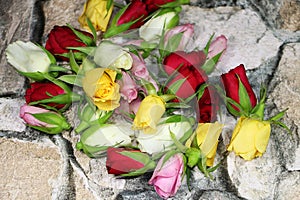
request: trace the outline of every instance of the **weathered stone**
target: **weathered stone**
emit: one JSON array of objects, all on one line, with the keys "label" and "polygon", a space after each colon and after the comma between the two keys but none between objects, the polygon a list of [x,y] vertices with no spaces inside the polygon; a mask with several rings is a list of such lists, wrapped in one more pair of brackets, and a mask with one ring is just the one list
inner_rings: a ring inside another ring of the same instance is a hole
[{"label": "weathered stone", "polygon": [[26,126],[25,125],[21,118],[19,117],[19,113],[21,105],[22,105],[26,102],[22,99],[16,99],[0,98],[0,114],[1,112],[0,119],[0,131],[12,131],[21,132],[25,131]]},{"label": "weathered stone", "polygon": [[299,119],[300,119],[299,107],[300,103],[300,76],[299,72],[300,68],[300,63],[299,59],[300,53],[300,43],[294,43],[285,45],[283,50],[283,54],[281,59],[277,70],[275,74],[272,82],[273,90],[269,97],[269,101],[273,102],[278,110],[283,110],[288,108],[284,121],[293,131],[293,135],[288,135],[287,132],[280,128],[275,135],[277,137],[278,147],[278,151],[280,151],[282,155],[283,163],[288,170],[300,170],[300,157],[299,153],[300,149],[299,142],[298,142],[300,137],[298,128],[300,125]]},{"label": "weathered stone", "polygon": [[280,177],[278,187],[275,191],[276,195],[276,199],[291,200],[295,200],[299,198],[300,194],[300,172],[298,171],[293,171],[295,172],[283,173]]},{"label": "weathered stone", "polygon": [[57,148],[48,140],[44,140],[44,144],[38,143],[32,143],[24,142],[2,138],[0,138],[0,152],[1,158],[0,166],[1,170],[0,195],[1,199],[51,199],[55,180],[60,176],[62,162],[60,154]]},{"label": "weathered stone", "polygon": [[203,49],[211,34],[215,33],[215,36],[224,35],[228,38],[228,46],[219,63],[216,70],[215,75],[226,72],[230,69],[235,67],[240,64],[244,64],[247,69],[257,68],[264,63],[277,56],[278,49],[282,43],[282,42],[275,38],[271,31],[266,27],[264,23],[254,11],[247,9],[243,10],[236,7],[221,7],[213,9],[203,9],[198,7],[184,6],[181,21],[183,23],[195,23],[195,34],[196,32],[195,40],[189,49],[198,48]]},{"label": "weathered stone", "polygon": [[282,23],[281,26],[283,29],[287,29],[292,31],[296,31],[300,30],[300,2],[296,0],[287,0],[286,2],[285,0],[279,11],[279,15],[280,13]]}]

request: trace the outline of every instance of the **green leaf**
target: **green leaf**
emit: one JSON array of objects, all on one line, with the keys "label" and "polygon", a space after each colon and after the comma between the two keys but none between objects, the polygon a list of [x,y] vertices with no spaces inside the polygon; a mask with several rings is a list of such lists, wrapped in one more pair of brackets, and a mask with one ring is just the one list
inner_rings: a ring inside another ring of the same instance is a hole
[{"label": "green leaf", "polygon": [[292,134],[292,132],[283,122],[277,121],[271,121],[272,124],[274,124],[278,125],[287,130],[289,134]]},{"label": "green leaf", "polygon": [[176,93],[180,88],[182,85],[186,80],[186,78],[182,79],[180,79],[171,84],[168,88],[168,91],[171,91],[172,94],[176,94]]},{"label": "green leaf", "polygon": [[62,75],[64,76],[60,76],[58,79],[65,82],[69,84],[76,85],[76,83],[77,75]]},{"label": "green leaf", "polygon": [[[90,29],[93,35],[93,45],[95,46],[97,42],[97,32],[90,19],[87,17],[86,19],[88,26]],[[114,0],[110,0],[108,1],[112,1]]]},{"label": "green leaf", "polygon": [[212,58],[205,62],[205,63],[201,68],[207,73],[205,74],[210,74],[214,71],[215,67],[215,66],[219,60],[219,59],[221,56],[223,52],[223,51],[221,52],[220,53],[216,55]]},{"label": "green leaf", "polygon": [[182,109],[186,109],[191,107],[191,106],[185,103],[177,103],[173,102],[169,102],[167,103],[166,104],[166,108],[171,108]]},{"label": "green leaf", "polygon": [[169,39],[165,48],[165,50],[166,50],[170,52],[172,52],[176,51],[182,39],[183,35],[183,33],[179,33],[177,34],[176,34],[170,38]]},{"label": "green leaf", "polygon": [[213,38],[215,34],[214,32],[209,39],[204,49],[203,48],[203,52],[206,54],[204,55],[208,55],[209,48]]},{"label": "green leaf", "polygon": [[178,140],[177,139],[174,133],[170,130],[169,129],[171,137],[175,145],[179,150],[180,151],[183,153],[185,153],[188,148],[185,146]]},{"label": "green leaf", "polygon": [[238,90],[239,96],[239,101],[243,111],[245,111],[249,116],[251,109],[252,111],[252,107],[249,95],[245,87],[241,81],[239,77],[238,76],[239,84],[239,92]]},{"label": "green leaf", "polygon": [[97,45],[95,44],[93,39],[90,37],[79,31],[78,31],[69,24],[67,24],[67,25],[80,40],[88,46],[93,46]]},{"label": "green leaf", "polygon": [[34,43],[41,48],[47,55],[50,60],[51,64],[56,64],[56,60],[53,54],[52,54],[44,47],[37,43]]},{"label": "green leaf", "polygon": [[51,64],[49,68],[49,72],[56,72],[54,71],[59,72],[66,72],[70,70],[63,67],[55,65],[53,65]]},{"label": "green leaf", "polygon": [[280,112],[274,116],[269,119],[271,121],[277,121],[281,119],[284,115],[288,109],[284,109],[286,110]]},{"label": "green leaf", "polygon": [[71,69],[77,74],[79,70],[79,66],[76,61],[73,53],[72,50],[69,52],[69,61]]},{"label": "green leaf", "polygon": [[67,49],[73,50],[77,50],[86,54],[87,55],[91,54],[93,52],[95,48],[96,47],[68,47]]}]

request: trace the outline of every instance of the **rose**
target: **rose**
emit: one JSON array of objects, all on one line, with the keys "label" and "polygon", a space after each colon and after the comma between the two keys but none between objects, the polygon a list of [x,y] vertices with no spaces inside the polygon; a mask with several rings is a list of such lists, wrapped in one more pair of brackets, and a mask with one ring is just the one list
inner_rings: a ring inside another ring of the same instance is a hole
[{"label": "rose", "polygon": [[160,12],[155,15],[143,25],[139,28],[139,34],[140,38],[141,38],[148,42],[152,42],[157,43],[163,31],[164,30],[169,29],[177,25],[179,21],[179,17],[178,15],[175,11],[163,12],[164,11]]},{"label": "rose", "polygon": [[206,59],[206,57],[203,51],[194,51],[186,53],[187,52],[181,51],[175,51],[164,58],[163,63],[165,71],[168,75],[170,75],[176,70],[178,70],[180,72],[184,70],[187,68],[194,67],[198,69],[203,65]]},{"label": "rose", "polygon": [[224,35],[220,35],[222,36],[218,36],[214,41],[213,40],[209,47],[207,58],[210,59],[212,58],[223,51],[226,50],[227,46],[227,39]]},{"label": "rose", "polygon": [[[58,59],[67,61],[70,60],[66,57],[58,55],[56,54],[60,54],[69,53],[70,49],[67,48],[70,47],[83,47],[87,46],[85,43],[80,40],[72,30],[72,29],[67,26],[54,26],[52,30],[50,32],[48,36],[48,38],[45,45],[45,48],[54,55]],[[77,30],[76,28],[76,31],[78,31],[83,34],[92,39],[93,37],[90,33],[83,31]]]},{"label": "rose", "polygon": [[[222,82],[225,89],[226,95],[226,96],[230,98],[237,103],[239,103],[244,110],[246,110],[246,112],[250,112],[252,108],[254,108],[257,102],[257,99],[253,90],[250,84],[246,75],[245,69],[243,63],[235,68],[230,70],[229,72],[221,75]],[[228,104],[232,106],[229,110],[231,113],[235,113],[235,111],[240,111],[237,107],[231,104]],[[249,99],[250,100],[245,100],[245,97]],[[241,97],[240,94],[244,94]],[[241,98],[243,98],[242,102]],[[244,87],[239,87],[242,86]]]},{"label": "rose", "polygon": [[215,86],[209,85],[211,86],[206,87],[201,97],[198,101],[198,106],[199,110],[197,113],[198,117],[197,115],[198,120],[200,123],[204,123],[215,122],[217,119],[217,113],[219,109],[219,104],[220,98],[214,87]]},{"label": "rose", "polygon": [[[27,89],[25,95],[26,103],[28,104],[32,102],[48,99],[50,99],[55,96],[61,95],[67,93],[62,88],[55,84],[51,82],[47,83],[43,83],[35,82],[30,84],[30,88]],[[65,105],[66,104],[60,104],[53,102],[52,103],[48,103],[47,105],[59,109],[63,108]]]},{"label": "rose", "polygon": [[156,130],[156,126],[159,121],[164,113],[166,109],[165,106],[165,101],[160,97],[156,95],[147,95],[142,101],[134,119],[133,124],[133,129],[139,130],[143,130],[145,134],[146,133],[154,133]]},{"label": "rose", "polygon": [[116,175],[125,174],[142,168],[146,165],[144,164],[141,159],[140,161],[132,158],[124,154],[128,152],[133,153],[142,153],[138,150],[121,148],[115,148],[109,147],[107,150],[106,168],[107,168],[108,173]]},{"label": "rose", "polygon": [[[161,152],[169,149],[174,143],[173,138],[172,140],[170,132],[172,132],[177,139],[179,140],[183,137],[186,132],[190,131],[192,127],[190,123],[186,121],[181,122],[163,123],[157,126],[157,128],[156,132],[152,134],[148,134],[141,132],[139,132],[137,136],[138,146],[139,147],[141,151],[146,152],[150,154],[153,154]],[[164,118],[159,121],[162,122],[168,119]]]},{"label": "rose", "polygon": [[82,81],[83,88],[88,97],[90,97],[93,102],[100,110],[104,110],[108,111],[113,110],[119,106],[120,95],[119,90],[119,84],[115,83],[117,72],[113,70],[109,69],[101,68],[96,68],[86,72],[86,73]]},{"label": "rose", "polygon": [[170,157],[165,163],[165,156],[162,157],[159,161],[154,171],[150,180],[149,179],[149,184],[153,185],[158,195],[163,198],[166,199],[170,197],[175,195],[181,184],[181,180],[184,173],[184,162],[183,155],[178,153]]},{"label": "rose", "polygon": [[[183,34],[181,36],[180,43],[179,41],[177,48],[174,50],[180,51],[178,50],[183,51],[188,43],[188,42],[192,36],[194,32],[194,26],[191,24],[183,24],[185,25],[177,26],[167,31],[164,36],[164,46],[167,47],[169,40],[173,37],[174,37],[179,34]],[[174,45],[173,43],[171,46]],[[173,41],[172,41],[170,42],[175,42]],[[169,50],[168,48],[167,50]]]},{"label": "rose", "polygon": [[104,68],[108,68],[109,67],[117,69],[122,69],[129,70],[132,66],[132,62],[133,62],[132,58],[128,52],[128,49],[116,44],[106,41],[102,41],[97,47],[94,54],[94,62],[98,65]]},{"label": "rose", "polygon": [[147,9],[149,12],[153,12],[160,8],[160,6],[161,6],[168,3],[175,1],[176,0],[145,0],[145,4],[147,5]]},{"label": "rose", "polygon": [[101,31],[105,32],[112,13],[113,8],[113,4],[107,11],[107,5],[108,1],[106,0],[87,0],[85,4],[84,3],[84,8],[82,13],[78,20],[81,26],[87,30],[91,30],[90,29],[87,22],[87,17],[90,20],[93,26],[97,31],[101,30]]},{"label": "rose", "polygon": [[80,139],[80,141],[76,144],[76,148],[79,150],[83,150],[84,152],[85,153],[92,157],[98,156],[97,155],[97,153],[101,153],[106,148],[110,146],[114,146],[127,145],[131,144],[130,132],[131,133],[133,132],[132,131],[127,123],[118,123],[118,125],[112,124],[102,124],[96,123],[91,126],[82,132]]},{"label": "rose", "polygon": [[207,166],[213,166],[214,160],[215,157],[218,144],[218,139],[222,131],[223,125],[217,122],[213,123],[199,123],[197,129],[195,130],[197,143],[205,157],[207,158],[206,163]]},{"label": "rose", "polygon": [[144,19],[149,15],[149,13],[146,9],[146,5],[143,1],[139,0],[132,0],[132,1],[124,12],[120,17],[117,22],[117,25],[126,24],[124,23],[132,22],[138,19],[135,23],[131,25],[129,29],[139,28],[141,26],[145,23]]},{"label": "rose", "polygon": [[71,127],[63,116],[57,113],[41,108],[33,106],[31,106],[24,104],[26,105],[21,106],[20,111],[20,116],[27,124],[28,125],[33,128],[49,134],[56,134],[60,133],[64,130],[67,130]]},{"label": "rose", "polygon": [[123,71],[122,72],[122,79],[116,82],[120,85],[120,89],[121,95],[125,101],[126,100],[129,104],[130,103],[137,98],[138,94],[137,88],[138,88],[137,84],[134,81],[129,74]]},{"label": "rose", "polygon": [[48,72],[50,65],[52,61],[54,62],[56,61],[51,60],[43,49],[37,46],[33,43],[32,42],[28,42],[16,41],[15,43],[9,44],[6,50],[6,54],[8,62],[14,67],[18,70],[18,72],[25,76],[26,76],[35,80],[42,80],[45,78],[36,72],[39,72],[44,73]]},{"label": "rose", "polygon": [[251,160],[256,157],[260,157],[266,150],[268,143],[270,135],[271,130],[270,121],[262,121],[254,119],[244,117],[240,117],[232,134],[231,140],[228,146],[227,151],[234,151],[236,155],[240,156],[246,160]]}]

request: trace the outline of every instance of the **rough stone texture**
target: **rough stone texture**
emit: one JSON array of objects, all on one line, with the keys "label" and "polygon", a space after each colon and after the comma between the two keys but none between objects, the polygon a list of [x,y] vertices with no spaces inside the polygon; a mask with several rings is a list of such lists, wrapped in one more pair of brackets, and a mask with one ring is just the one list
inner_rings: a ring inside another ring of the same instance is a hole
[{"label": "rough stone texture", "polygon": [[[260,1],[232,0],[228,1],[220,0],[209,1],[205,0],[192,0],[191,4],[200,6],[183,6],[181,23],[187,22],[196,24],[196,37],[190,48],[197,47],[202,48],[212,33],[217,35],[224,34],[228,39],[228,49],[223,56],[216,75],[226,71],[243,62],[249,70],[250,81],[255,87],[257,93],[261,81],[266,82],[269,86],[267,113],[271,116],[280,110],[290,107],[283,121],[292,128],[293,134],[289,135],[282,129],[272,126],[272,135],[266,153],[260,158],[247,162],[231,153],[222,161],[223,154],[230,139],[231,132],[236,121],[233,117],[228,116],[222,120],[227,124],[222,134],[222,138],[217,153],[216,162],[221,161],[221,167],[213,173],[214,180],[210,180],[197,170],[193,174],[190,192],[184,182],[173,200],[192,199],[205,199],[209,200],[218,199],[226,200],[249,199],[283,199],[296,200],[300,195],[300,181],[299,114],[300,79],[299,75],[300,39],[299,24],[299,0],[266,0]],[[150,200],[159,198],[152,186],[147,183],[152,173],[133,179],[119,179],[107,174],[105,166],[105,158],[91,159],[75,148],[76,143],[80,137],[72,131],[65,132],[61,135],[49,136],[25,127],[23,123],[18,117],[19,108],[22,104],[25,87],[24,78],[19,76],[5,61],[4,50],[7,44],[19,39],[44,42],[48,33],[54,25],[64,25],[68,23],[80,29],[77,19],[82,11],[84,1],[80,0],[65,1],[61,0],[37,0],[29,1],[14,0],[10,2],[2,1],[0,11],[1,21],[0,33],[1,55],[0,81],[3,85],[0,90],[0,139],[1,167],[5,173],[1,173],[0,194],[0,199],[85,199]],[[75,124],[74,115],[76,108],[72,107],[67,113],[69,121]]]},{"label": "rough stone texture", "polygon": [[0,119],[0,130],[3,131],[10,131],[21,132],[25,131],[26,126],[25,126],[24,122],[20,119],[19,114],[20,106],[21,106],[25,103],[23,99],[14,99],[4,98],[0,98],[0,114],[1,112]]},{"label": "rough stone texture", "polygon": [[289,170],[300,170],[300,157],[299,150],[300,152],[299,141],[299,130],[298,128],[300,125],[299,121],[300,117],[299,111],[300,99],[300,73],[299,75],[300,65],[299,57],[300,55],[300,44],[292,43],[286,45],[283,50],[283,54],[281,59],[277,70],[274,76],[273,87],[273,91],[270,96],[270,101],[273,101],[277,108],[281,110],[285,108],[289,108],[287,112],[287,117],[285,121],[291,128],[292,126],[293,134],[291,135],[287,135],[278,129],[279,134],[276,134],[278,143],[278,147],[282,153],[285,161],[284,165]]},{"label": "rough stone texture", "polygon": [[44,144],[31,143],[8,139],[0,138],[0,158],[1,160],[0,165],[1,171],[0,178],[1,176],[0,189],[0,199],[51,199],[52,194],[55,183],[61,172],[61,165],[62,163],[60,153],[56,147],[48,141],[44,141]]},{"label": "rough stone texture", "polygon": [[272,33],[265,25],[258,15],[253,11],[249,9],[241,9],[237,7],[221,7],[213,9],[204,9],[196,7],[185,6],[182,13],[182,23],[193,23],[196,25],[195,30],[196,36],[193,45],[190,49],[197,48],[203,49],[211,34],[215,33],[216,37],[222,34],[228,38],[228,45],[227,49],[223,55],[221,61],[218,65],[216,74],[218,74],[226,72],[240,64],[244,64],[247,69],[258,68],[261,64],[270,60],[277,56],[278,49],[282,43],[281,41],[274,37]]}]

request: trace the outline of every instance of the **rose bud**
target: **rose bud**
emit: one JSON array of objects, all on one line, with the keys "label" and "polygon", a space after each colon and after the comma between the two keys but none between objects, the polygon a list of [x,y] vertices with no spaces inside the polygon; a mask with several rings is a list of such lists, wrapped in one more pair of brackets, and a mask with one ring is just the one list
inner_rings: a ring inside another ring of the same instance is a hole
[{"label": "rose bud", "polygon": [[146,133],[154,133],[156,130],[156,126],[159,121],[164,113],[166,109],[165,105],[165,101],[160,97],[156,95],[147,95],[142,101],[134,119],[133,125],[133,129],[139,130],[143,130],[145,134]]},{"label": "rose bud", "polygon": [[218,36],[214,41],[213,40],[209,47],[207,58],[210,59],[217,55],[218,54],[226,50],[227,46],[227,39],[224,35],[220,35],[222,36]]},{"label": "rose bud", "polygon": [[[68,99],[67,98],[65,102],[62,100],[65,104],[56,103],[54,98],[59,96],[59,94],[62,98],[65,93],[66,95],[66,91],[59,86],[51,82],[47,83],[46,83],[35,82],[30,84],[30,88],[27,89],[25,95],[26,103],[29,104],[33,102],[36,102],[48,99],[48,101],[47,105],[55,108],[60,109],[64,107],[66,103],[71,103],[69,102],[72,100]],[[53,100],[51,103],[51,99]]]},{"label": "rose bud", "polygon": [[78,20],[81,26],[87,30],[91,30],[90,29],[87,22],[87,17],[91,22],[96,31],[101,31],[105,32],[111,16],[113,9],[113,3],[109,9],[107,9],[107,5],[108,1],[106,0],[87,0],[85,4],[84,3],[84,8],[82,13]]},{"label": "rose bud", "polygon": [[82,85],[84,90],[87,95],[98,108],[98,109],[108,111],[114,110],[116,108],[120,106],[119,102],[121,97],[119,91],[120,87],[118,83],[114,82],[116,81],[117,72],[113,70],[105,68],[95,68],[85,73],[85,75],[82,81]]},{"label": "rose bud", "polygon": [[[56,24],[50,32],[48,36],[48,38],[45,45],[45,48],[54,55],[57,59],[66,61],[70,60],[65,56],[59,55],[60,54],[68,54],[70,50],[68,47],[86,47],[87,45],[74,33],[72,29],[67,26],[57,26]],[[74,29],[76,30],[90,38],[93,39],[93,35],[87,32]],[[72,51],[76,52],[78,51],[74,50]]]},{"label": "rose bud", "polygon": [[168,75],[171,75],[174,71],[178,70],[179,72],[181,71],[186,69],[184,68],[189,68],[192,66],[198,69],[205,63],[206,57],[203,51],[194,51],[187,53],[183,51],[177,51],[170,54],[166,57],[165,57],[163,62],[165,71]]},{"label": "rose bud", "polygon": [[215,122],[217,119],[217,113],[219,109],[220,96],[218,94],[214,86],[210,85],[211,86],[206,87],[203,94],[202,95],[198,101],[198,104],[199,112],[197,112],[198,117],[197,115],[198,120],[200,123],[204,123]]},{"label": "rose bud", "polygon": [[115,148],[109,147],[107,150],[107,152],[106,167],[109,174],[120,175],[134,176],[139,175],[137,170],[141,171],[142,174],[152,168],[154,168],[155,164],[150,158],[147,154],[143,153],[138,150],[132,149],[119,148]]},{"label": "rose bud", "polygon": [[246,160],[251,160],[256,157],[260,157],[266,150],[268,143],[270,135],[271,130],[270,121],[262,121],[245,117],[241,117],[238,121],[236,126],[232,134],[231,140],[228,146],[227,151],[234,151],[236,155],[240,156]]},{"label": "rose bud", "polygon": [[70,126],[64,117],[55,112],[50,111],[45,109],[33,106],[29,106],[25,104],[20,109],[20,117],[31,127],[46,133],[52,134],[56,134],[60,133],[64,130],[69,130]]},{"label": "rose bud", "polygon": [[161,6],[168,3],[176,1],[177,0],[145,0],[145,4],[147,5],[147,9],[150,13],[155,11],[161,7],[159,6]]},{"label": "rose bud", "polygon": [[[194,26],[191,24],[187,24],[183,25],[177,26],[167,31],[164,36],[164,43],[165,48],[168,47],[168,43],[170,42],[169,40],[173,37],[177,37],[175,36],[181,34],[181,38],[178,44],[176,49],[170,49],[172,50],[179,51],[183,51],[188,43],[194,32]],[[169,46],[173,46],[174,44],[169,45]],[[173,41],[171,40],[171,42],[175,42]],[[169,50],[168,48],[167,50]]]},{"label": "rose bud", "polygon": [[111,124],[103,124],[95,123],[90,126],[82,132],[80,139],[80,141],[76,144],[76,148],[79,150],[83,150],[84,153],[91,157],[95,157],[102,153],[107,147],[112,146],[128,145],[131,143],[131,139],[129,134],[131,130],[129,124],[125,123]]},{"label": "rose bud", "polygon": [[165,160],[164,161],[165,157],[164,155],[159,161],[155,169],[151,178],[148,183],[154,186],[155,189],[158,195],[162,198],[166,199],[170,197],[175,195],[181,184],[182,177],[184,174],[184,156],[181,154],[177,153],[171,157],[166,161]]},{"label": "rose bud", "polygon": [[226,96],[230,98],[234,101],[239,104],[242,110],[238,108],[233,104],[229,102],[227,105],[227,107],[230,113],[237,116],[241,116],[243,111],[243,114],[249,114],[251,110],[255,107],[257,103],[257,99],[253,90],[250,84],[246,75],[246,73],[243,63],[235,68],[230,70],[229,72],[221,75],[222,82],[225,89],[226,95]]},{"label": "rose bud", "polygon": [[120,89],[121,95],[125,101],[126,100],[129,104],[130,103],[138,97],[138,90],[137,92],[138,87],[136,83],[131,77],[129,74],[123,71],[122,72],[122,79],[117,81],[117,83],[120,85]]},{"label": "rose bud", "polygon": [[187,98],[194,94],[197,90],[201,84],[205,83],[208,79],[207,75],[205,74],[203,70],[195,68],[196,67],[190,66],[183,69],[181,69],[179,73],[167,84],[167,88],[170,88],[175,82],[180,80],[184,80],[184,82],[180,85],[179,89],[175,93],[177,97],[182,98]]},{"label": "rose bud", "polygon": [[56,62],[54,58],[55,57],[50,57],[43,49],[31,42],[27,42],[17,41],[15,43],[9,44],[6,50],[6,54],[8,62],[21,74],[34,80],[42,80],[45,78],[39,73],[47,73],[51,64]]},{"label": "rose bud", "polygon": [[146,5],[143,1],[139,0],[132,0],[132,1],[124,12],[120,17],[117,22],[117,24],[118,26],[122,24],[128,23],[137,20],[136,22],[129,27],[129,29],[139,28],[141,26],[145,23],[144,19],[149,15],[148,11],[146,9]]},{"label": "rose bud", "polygon": [[159,39],[162,34],[163,30],[166,30],[172,28],[177,25],[179,21],[179,17],[177,11],[173,10],[166,12],[163,9],[162,11],[158,13],[155,15],[143,25],[139,28],[139,34],[140,38],[141,38],[148,42],[158,43]]}]

